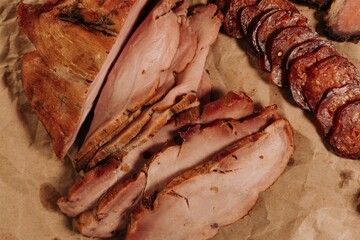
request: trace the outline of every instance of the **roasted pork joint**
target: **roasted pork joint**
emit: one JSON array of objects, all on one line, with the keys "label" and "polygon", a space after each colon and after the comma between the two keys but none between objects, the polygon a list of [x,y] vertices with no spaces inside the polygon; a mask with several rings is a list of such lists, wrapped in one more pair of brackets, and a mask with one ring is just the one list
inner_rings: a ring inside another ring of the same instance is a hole
[{"label": "roasted pork joint", "polygon": [[[166,188],[159,192],[151,206],[142,205],[132,216],[132,220],[127,235],[126,240],[139,239],[165,239],[169,236],[173,239],[207,239],[216,235],[220,227],[230,224],[247,214],[256,202],[259,193],[271,186],[283,171],[294,149],[293,135],[289,123],[285,120],[277,120],[263,131],[254,134],[238,141],[225,149],[212,160],[189,171],[173,179]],[[276,151],[273,150],[276,145]]]},{"label": "roasted pork joint", "polygon": [[[106,1],[96,0],[92,1],[58,0],[51,0],[43,4],[32,5],[21,3],[18,9],[19,22],[22,29],[34,45],[37,51],[24,55],[21,76],[25,92],[33,109],[51,136],[54,151],[59,158],[63,158],[74,141],[80,128],[91,108],[109,69],[125,42],[139,15],[147,1],[143,0]],[[55,94],[44,94],[44,90],[50,90]]]}]

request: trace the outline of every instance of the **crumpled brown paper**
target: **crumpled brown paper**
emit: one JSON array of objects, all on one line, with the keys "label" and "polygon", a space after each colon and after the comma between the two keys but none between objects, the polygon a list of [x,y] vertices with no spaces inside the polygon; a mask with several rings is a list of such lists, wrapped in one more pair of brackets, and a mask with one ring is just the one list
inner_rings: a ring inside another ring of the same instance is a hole
[{"label": "crumpled brown paper", "polygon": [[[276,183],[260,196],[257,203],[248,216],[229,226],[222,228],[214,239],[261,240],[313,240],[336,240],[340,239],[353,240],[360,240],[360,162],[339,158],[327,150],[327,145],[316,132],[312,115],[295,106],[288,89],[280,89],[269,82],[269,75],[259,71],[253,58],[246,53],[246,43],[220,34],[209,55],[207,67],[216,92],[222,94],[229,90],[243,90],[257,103],[263,106],[277,104],[281,113],[291,122],[295,134],[296,150],[286,170]],[[56,205],[57,198],[65,193],[77,176],[68,161],[63,162],[57,159],[52,151],[47,133],[29,107],[24,96],[19,78],[19,68],[22,54],[33,48],[17,25],[16,10],[19,0],[8,1],[0,0],[0,164],[0,240],[46,239],[55,240],[64,240],[87,239],[73,230],[69,219],[60,213]],[[335,43],[339,52],[346,56],[360,69],[360,44],[348,43]],[[314,12],[306,7],[299,8],[315,24]]]}]

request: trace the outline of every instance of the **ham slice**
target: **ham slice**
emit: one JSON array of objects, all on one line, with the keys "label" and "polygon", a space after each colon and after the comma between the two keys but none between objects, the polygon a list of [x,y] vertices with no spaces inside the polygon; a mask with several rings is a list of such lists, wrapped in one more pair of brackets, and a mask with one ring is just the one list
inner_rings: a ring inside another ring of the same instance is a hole
[{"label": "ham slice", "polygon": [[[92,211],[86,212],[78,217],[74,223],[75,226],[83,235],[91,237],[107,238],[112,236],[126,226],[128,216],[128,212],[132,209],[128,206],[136,206],[146,181],[145,175],[142,172],[135,181],[129,181],[117,186],[117,188],[113,188],[109,191],[113,191],[117,194],[108,194],[100,199],[98,206]],[[107,213],[113,206],[109,202],[116,205],[118,211],[122,213],[121,215],[112,215]],[[113,231],[108,231],[109,227]]]},{"label": "ham slice", "polygon": [[[207,160],[223,148],[240,139],[245,136],[264,129],[266,126],[280,117],[276,111],[276,107],[273,106],[266,109],[256,117],[248,119],[243,122],[233,121],[219,121],[202,129],[197,125],[191,128],[185,132],[180,134],[184,141],[181,146],[177,145],[168,147],[156,154],[145,171],[147,178],[147,183],[145,188],[145,182],[139,182],[139,185],[133,184],[132,187],[139,189],[145,189],[145,202],[152,198],[152,193],[156,192],[162,189],[167,182],[172,178],[180,174],[185,170],[189,169]],[[106,217],[101,220],[109,223],[113,218],[121,218],[125,216],[123,210],[114,202],[110,197],[108,202],[103,201],[103,204],[110,206],[106,213]],[[82,219],[81,225],[81,230],[92,228],[96,228],[93,220],[86,221],[84,220],[90,211],[84,213],[79,215],[75,220]],[[124,184],[119,180],[111,189],[116,188],[120,195],[123,189],[119,186]],[[118,199],[116,191],[111,190],[102,196],[111,195],[114,199]],[[98,226],[97,234],[104,234],[101,221],[97,221]],[[105,231],[110,232],[115,230],[109,226]],[[201,148],[201,152],[196,150]]]},{"label": "ham slice", "polygon": [[325,18],[326,24],[327,25],[326,32],[328,35],[337,40],[343,41],[360,39],[360,21],[359,17],[360,13],[359,2],[358,0],[333,0]]},{"label": "ham slice", "polygon": [[153,97],[160,86],[160,73],[169,69],[178,47],[180,38],[180,27],[178,21],[178,16],[171,10],[175,5],[175,0],[163,0],[155,7],[133,34],[108,75],[107,80],[100,95],[94,111],[94,117],[91,124],[89,132],[84,142],[73,163],[76,169],[83,169],[86,165],[89,159],[95,154],[97,149],[108,142],[129,124],[135,116],[131,115],[135,113]]},{"label": "ham slice", "polygon": [[[117,182],[125,179],[129,176],[140,170],[149,159],[149,156],[160,150],[164,143],[173,139],[178,130],[193,123],[201,123],[208,122],[208,119],[213,119],[211,110],[216,110],[212,112],[221,120],[222,115],[218,115],[218,110],[221,104],[228,113],[226,116],[229,119],[241,119],[253,113],[253,104],[250,98],[243,93],[239,93],[229,92],[227,95],[213,102],[207,104],[202,108],[207,110],[201,111],[200,106],[187,110],[176,116],[166,125],[161,129],[148,141],[136,148],[132,150],[119,161],[112,158],[104,164],[97,166],[83,176],[70,188],[66,197],[63,197],[58,200],[58,205],[62,212],[70,216],[74,217],[86,210],[95,206],[97,200],[106,192],[106,190]],[[207,114],[200,114],[202,112]]]},{"label": "ham slice", "polygon": [[180,239],[207,239],[216,235],[220,227],[230,224],[246,215],[254,205],[260,192],[264,191],[273,184],[285,168],[290,157],[294,150],[294,143],[293,134],[289,123],[284,118],[276,121],[263,131],[256,133],[238,141],[220,153],[211,161],[197,167],[172,180],[165,189],[158,193],[152,207],[143,206],[133,214],[131,224],[126,237],[127,240],[138,239],[145,239],[149,240],[170,238],[175,240]]},{"label": "ham slice", "polygon": [[[122,48],[139,15],[147,1],[143,0],[112,1],[108,0],[84,1],[67,0],[63,1],[55,0],[50,0],[46,3],[37,5],[25,4],[20,4],[18,11],[20,25],[35,47],[37,51],[26,54],[23,59],[22,72],[21,76],[25,92],[33,109],[48,132],[52,140],[53,149],[59,158],[63,158],[74,141],[81,126],[89,112],[112,63]],[[53,93],[44,95],[45,89]]]},{"label": "ham slice", "polygon": [[194,15],[190,16],[190,27],[198,35],[198,44],[195,56],[187,67],[178,77],[176,86],[170,91],[156,108],[160,110],[165,109],[173,104],[177,97],[192,91],[197,92],[202,78],[206,60],[210,47],[215,41],[218,35],[222,20],[222,15],[217,10],[217,6],[213,4],[207,4],[209,5],[197,7]]}]

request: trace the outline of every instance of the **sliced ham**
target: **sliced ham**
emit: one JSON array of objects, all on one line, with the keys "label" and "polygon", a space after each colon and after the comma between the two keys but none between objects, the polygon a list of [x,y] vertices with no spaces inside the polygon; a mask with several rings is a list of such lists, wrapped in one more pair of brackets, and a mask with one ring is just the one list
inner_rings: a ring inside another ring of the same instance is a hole
[{"label": "sliced ham", "polygon": [[[197,47],[197,35],[193,32],[189,26],[189,21],[184,15],[180,20],[181,24],[180,29],[180,41],[174,58],[169,69],[166,71],[160,73],[160,79],[163,83],[157,90],[155,95],[147,104],[149,107],[143,109],[140,115],[138,116],[116,136],[109,142],[98,149],[85,168],[90,169],[111,154],[115,152],[129,151],[129,148],[134,148],[139,144],[130,143],[132,139],[136,137],[141,131],[144,132],[142,128],[152,129],[151,136],[172,117],[172,115],[179,111],[183,111],[190,107],[192,104],[196,104],[197,98],[195,95],[190,93],[180,99],[172,106],[160,113],[153,110],[156,108],[156,102],[159,100],[171,90],[175,83],[175,75],[183,71],[193,58],[194,58]],[[179,8],[182,10],[186,9],[183,3]],[[156,122],[157,127],[150,127],[155,125],[150,122]],[[123,149],[128,145],[127,150]],[[179,13],[183,13],[183,11],[178,11]]]},{"label": "sliced ham", "polygon": [[[113,188],[109,191],[113,191],[117,194],[108,194],[101,198],[97,207],[92,211],[86,212],[75,219],[74,222],[75,227],[79,230],[81,234],[91,237],[107,238],[112,236],[122,229],[126,227],[127,213],[131,210],[131,206],[136,206],[146,181],[145,175],[142,172],[135,181],[129,181],[117,186],[120,189]],[[116,211],[122,212],[122,215],[112,215],[107,213],[113,211],[114,206],[116,207]]]},{"label": "sliced ham", "polygon": [[[248,119],[243,122],[233,121],[219,121],[209,126],[202,128],[198,125],[190,128],[185,132],[180,134],[184,142],[180,145],[169,146],[154,156],[151,162],[146,168],[147,183],[145,188],[144,182],[140,182],[131,186],[137,189],[145,189],[145,197],[143,201],[147,201],[152,198],[153,193],[161,190],[170,179],[180,174],[184,171],[193,167],[209,159],[223,148],[240,139],[250,134],[252,134],[265,128],[272,122],[280,118],[276,111],[276,107],[274,106],[265,109],[256,117]],[[116,203],[110,199],[108,205],[113,206],[112,210],[107,212],[109,218],[121,218],[124,214],[123,210],[116,207]],[[111,189],[116,188],[120,195],[122,191],[119,185],[123,184],[119,180]],[[110,195],[114,197],[117,193],[111,190],[103,195],[105,196]],[[82,228],[89,228],[87,221],[83,221]],[[87,216],[89,211],[80,215],[80,218],[84,219],[83,215]],[[101,222],[98,222],[99,226],[99,231],[102,229]],[[113,229],[107,228],[110,233]],[[94,227],[94,223],[92,222],[91,227]]]},{"label": "sliced ham", "polygon": [[360,39],[360,17],[359,19],[360,11],[360,5],[358,0],[333,0],[327,14],[325,18],[326,24],[327,25],[326,32],[328,35],[334,39],[342,41]]},{"label": "sliced ham", "polygon": [[290,157],[294,150],[294,143],[293,134],[289,123],[282,119],[276,121],[263,131],[247,137],[238,141],[218,154],[213,160],[197,167],[172,180],[156,197],[151,207],[143,206],[133,214],[131,223],[126,238],[127,240],[136,239],[167,239],[170,235],[172,239],[207,239],[216,235],[220,227],[230,224],[246,215],[255,204],[259,194],[272,185],[284,170]]},{"label": "sliced ham", "polygon": [[[220,103],[223,102],[224,108],[233,115],[226,114],[227,119],[239,119],[253,114],[253,104],[250,98],[243,93],[238,93],[230,92],[222,98],[204,105],[204,109],[208,109],[206,115],[201,115],[200,106],[187,110],[176,116],[166,125],[161,129],[148,141],[136,148],[132,150],[120,160],[116,160],[112,158],[104,164],[96,167],[77,180],[77,182],[70,188],[66,197],[63,197],[58,200],[58,206],[62,212],[69,216],[74,217],[86,210],[92,208],[103,193],[110,187],[118,181],[122,180],[140,170],[149,159],[150,156],[160,150],[164,143],[173,139],[178,130],[193,123],[197,123],[208,122],[208,119],[214,119],[211,115],[211,109],[214,109],[213,113],[222,120],[221,115],[217,115]],[[194,108],[198,114],[187,114],[187,112],[194,112]]]},{"label": "sliced ham", "polygon": [[160,73],[168,69],[175,55],[179,44],[180,34],[180,29],[178,21],[178,16],[171,10],[175,5],[175,0],[164,0],[159,3],[151,12],[133,34],[119,57],[116,61],[108,76],[97,103],[94,112],[94,117],[91,124],[90,129],[85,141],[77,155],[74,162],[76,169],[83,169],[87,162],[95,153],[97,149],[109,141],[121,131],[131,120],[131,114],[137,111],[151,99],[155,94],[159,86]]},{"label": "sliced ham", "polygon": [[139,146],[148,140],[168,122],[175,113],[181,112],[195,105],[199,104],[197,97],[193,94],[189,94],[184,96],[180,101],[171,107],[163,111],[159,112],[154,112],[152,108],[145,110],[137,119],[130,123],[128,127],[114,140],[110,143],[105,145],[97,151],[97,153],[91,159],[87,165],[87,169],[90,169],[94,167],[100,162],[105,159],[111,154],[124,155],[128,152],[135,148]]},{"label": "sliced ham", "polygon": [[[152,128],[151,135],[162,126],[166,124],[167,120],[171,118],[172,114],[185,110],[187,106],[182,106],[182,109],[169,111],[178,99],[192,92],[196,92],[201,84],[205,63],[208,52],[210,46],[215,40],[219,30],[221,22],[218,16],[214,16],[216,13],[216,5],[208,5],[205,7],[198,7],[195,14],[189,17],[189,25],[192,30],[197,35],[198,42],[194,58],[192,60],[187,66],[184,71],[178,74],[176,78],[176,84],[166,95],[162,100],[152,105],[148,111],[141,116],[141,124],[135,129],[140,130],[140,127]],[[112,154],[116,150],[121,151],[124,145],[130,145],[127,149],[135,147],[142,143],[144,141],[137,141],[136,145],[134,142],[122,141],[122,134],[120,133],[112,142],[105,146],[106,149],[100,153],[93,156],[88,167],[92,167],[104,158],[104,155]],[[145,126],[146,118],[150,120],[153,114],[156,117],[162,116],[162,124],[157,123],[156,129],[151,127],[155,125]],[[190,30],[186,29],[184,33],[188,35]],[[182,47],[179,52],[187,52]],[[133,137],[137,136],[136,132],[135,133],[131,136]],[[127,133],[128,128],[124,129]],[[186,43],[190,42],[188,38]],[[149,134],[144,137],[146,139]],[[174,70],[177,66],[175,64]],[[85,167],[81,164],[83,169]],[[175,63],[179,62],[175,60]],[[84,161],[89,161],[85,159]]]},{"label": "sliced ham", "polygon": [[216,5],[208,4],[209,5],[197,7],[194,15],[190,16],[190,27],[198,35],[198,44],[195,56],[185,70],[178,75],[176,86],[170,91],[156,108],[156,110],[165,109],[173,104],[177,97],[192,91],[195,92],[197,91],[201,81],[207,56],[210,48],[210,45],[214,43],[217,37],[222,21],[222,15],[217,10]]},{"label": "sliced ham", "polygon": [[[118,53],[122,48],[147,0],[108,1],[83,1],[82,3],[72,0],[61,1],[57,0],[50,0],[43,4],[32,5],[21,3],[18,9],[19,23],[23,30],[35,46],[37,52],[32,52],[24,56],[21,76],[25,93],[29,100],[31,106],[45,127],[51,137],[54,151],[59,158],[63,158],[74,141],[81,126],[90,110],[108,71]],[[44,94],[43,89],[52,90],[53,94]]]},{"label": "sliced ham", "polygon": [[162,189],[163,186],[172,178],[180,173],[197,165],[207,160],[219,151],[234,142],[248,135],[252,134],[265,128],[270,123],[280,117],[276,111],[276,107],[272,106],[263,110],[258,116],[249,119],[242,122],[231,120],[233,121],[219,121],[202,129],[199,124],[180,134],[184,142],[180,145],[169,146],[154,156],[150,164],[146,167],[147,177],[147,184],[145,190],[145,195],[148,196]]}]

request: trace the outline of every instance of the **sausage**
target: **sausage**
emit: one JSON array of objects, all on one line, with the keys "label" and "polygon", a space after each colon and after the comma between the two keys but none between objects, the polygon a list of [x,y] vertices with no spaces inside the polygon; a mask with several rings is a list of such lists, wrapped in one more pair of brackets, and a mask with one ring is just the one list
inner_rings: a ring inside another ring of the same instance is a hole
[{"label": "sausage", "polygon": [[273,9],[278,9],[289,10],[293,12],[299,12],[297,9],[294,5],[287,1],[279,0],[260,0],[257,4],[245,7],[240,11],[239,12],[239,18],[241,30],[246,37],[248,34],[249,27],[253,21],[256,17],[261,15],[263,13],[261,12],[266,12]]},{"label": "sausage", "polygon": [[335,88],[331,89],[321,101],[318,106],[315,113],[317,123],[319,129],[324,136],[327,136],[333,126],[333,122],[335,113],[339,108],[347,103],[360,100],[360,85],[348,84],[344,86],[339,88]]},{"label": "sausage", "polygon": [[331,46],[326,45],[320,47],[316,49],[312,52],[305,55],[297,58],[292,61],[289,67],[288,82],[294,101],[301,107],[306,110],[311,110],[305,99],[303,95],[303,89],[306,83],[308,75],[308,70],[313,64],[326,58],[337,54],[336,50]]},{"label": "sausage", "polygon": [[274,37],[274,38],[269,40],[266,46],[266,52],[267,56],[270,61],[271,73],[271,78],[274,83],[280,87],[286,85],[286,82],[284,81],[283,72],[284,59],[288,56],[289,51],[293,49],[296,45],[311,39],[317,38],[318,34],[312,31],[309,27],[299,26],[290,27],[280,30]]},{"label": "sausage", "polygon": [[310,26],[307,18],[300,14],[291,11],[281,10],[276,12],[275,12],[266,18],[259,27],[257,33],[257,45],[259,46],[260,56],[259,63],[259,67],[264,70],[269,71],[271,70],[270,63],[267,57],[266,52],[266,44],[269,38],[271,40],[271,36],[281,29],[292,26]]},{"label": "sausage", "polygon": [[248,6],[239,11],[240,30],[243,34],[245,36],[249,35],[248,34],[248,30],[252,21],[259,15],[264,12],[256,5],[250,5],[252,6]]},{"label": "sausage", "polygon": [[281,10],[277,9],[271,9],[271,10],[264,12],[259,16],[255,19],[254,19],[249,28],[247,37],[249,40],[249,45],[250,47],[257,56],[260,52],[260,49],[257,40],[257,33],[259,28],[266,19],[274,13]]},{"label": "sausage", "polygon": [[349,83],[359,84],[360,77],[359,76],[356,68],[349,60],[344,57],[338,55],[334,55],[314,64],[309,70],[309,74],[306,81],[303,91],[304,96],[311,110],[315,111],[317,105],[325,92],[333,88],[343,86]]},{"label": "sausage", "polygon": [[238,24],[238,13],[240,9],[246,7],[246,6],[255,4],[258,0],[234,0],[230,2],[230,5],[228,10],[225,15],[224,22],[224,29],[227,34],[235,38],[241,38],[242,36],[241,32],[239,31]]},{"label": "sausage", "polygon": [[330,144],[333,148],[336,154],[343,157],[355,159],[360,159],[360,102],[359,100],[349,103],[344,106],[336,113],[335,120],[335,124],[328,138]]},{"label": "sausage", "polygon": [[328,41],[318,38],[314,38],[316,39],[311,39],[300,44],[293,48],[287,57],[286,61],[285,62],[285,67],[286,71],[288,71],[292,62],[293,61],[297,58],[305,55],[312,52],[321,46],[327,45],[335,49],[333,45]]}]

